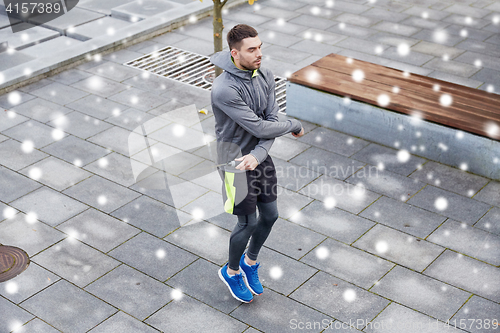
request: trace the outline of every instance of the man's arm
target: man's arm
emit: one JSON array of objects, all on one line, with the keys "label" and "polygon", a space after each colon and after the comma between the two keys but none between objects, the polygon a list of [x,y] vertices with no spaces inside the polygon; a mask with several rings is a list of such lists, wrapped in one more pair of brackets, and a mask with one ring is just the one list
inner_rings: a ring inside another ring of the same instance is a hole
[{"label": "man's arm", "polygon": [[216,89],[212,98],[213,104],[220,109],[245,130],[257,138],[272,139],[276,137],[284,135],[290,132],[299,132],[302,127],[299,121],[293,119],[282,122],[266,120],[260,118],[248,107],[234,87],[226,87],[226,89]]}]

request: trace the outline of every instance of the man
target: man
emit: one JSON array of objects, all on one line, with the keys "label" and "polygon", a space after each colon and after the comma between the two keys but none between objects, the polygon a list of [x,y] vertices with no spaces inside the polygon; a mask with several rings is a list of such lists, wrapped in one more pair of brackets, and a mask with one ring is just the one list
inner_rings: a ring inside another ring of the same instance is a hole
[{"label": "man", "polygon": [[[214,80],[211,95],[217,141],[218,164],[234,161],[240,162],[234,169],[229,166],[221,168],[220,173],[223,180],[223,195],[225,212],[237,215],[238,221],[230,237],[229,252],[229,262],[219,270],[219,277],[228,287],[233,297],[247,303],[253,300],[253,294],[260,295],[263,291],[257,272],[260,264],[256,261],[260,249],[267,238],[274,223],[278,219],[277,202],[277,184],[276,173],[273,162],[268,153],[276,137],[292,132],[295,137],[301,137],[305,133],[300,122],[294,119],[282,122],[278,120],[278,107],[276,100],[274,78],[271,71],[260,67],[262,58],[261,48],[262,44],[255,29],[247,25],[239,24],[230,30],[227,36],[230,51],[218,52],[211,57],[211,62],[225,71]],[[248,251],[244,253],[249,238],[250,242]],[[259,211],[258,220],[256,212],[257,207]]]}]

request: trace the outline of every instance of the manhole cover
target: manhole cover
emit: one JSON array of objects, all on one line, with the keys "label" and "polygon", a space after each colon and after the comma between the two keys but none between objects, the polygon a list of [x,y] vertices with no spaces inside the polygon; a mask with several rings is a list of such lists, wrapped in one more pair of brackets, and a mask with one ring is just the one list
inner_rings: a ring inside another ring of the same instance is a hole
[{"label": "manhole cover", "polygon": [[23,272],[28,266],[30,261],[28,256],[24,250],[15,247],[5,246],[0,246],[0,282],[3,282],[13,278]]},{"label": "manhole cover", "polygon": [[[210,62],[209,57],[186,51],[172,46],[168,46],[125,63],[124,65],[149,72],[153,74],[171,79],[207,90],[211,90],[212,84],[214,78],[215,68]],[[286,79],[275,76],[277,101],[280,113],[286,113]]]}]

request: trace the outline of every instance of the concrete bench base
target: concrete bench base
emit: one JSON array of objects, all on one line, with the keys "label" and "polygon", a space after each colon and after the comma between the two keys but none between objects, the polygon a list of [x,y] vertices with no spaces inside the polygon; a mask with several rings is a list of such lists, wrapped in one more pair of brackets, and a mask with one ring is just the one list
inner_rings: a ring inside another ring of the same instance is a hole
[{"label": "concrete bench base", "polygon": [[346,103],[343,97],[306,87],[298,84],[287,82],[287,115],[314,123],[367,140],[398,149],[404,149],[413,154],[422,157],[455,167],[461,168],[473,173],[497,180],[500,179],[500,142],[426,121],[415,117],[395,112],[368,104],[351,100]]}]

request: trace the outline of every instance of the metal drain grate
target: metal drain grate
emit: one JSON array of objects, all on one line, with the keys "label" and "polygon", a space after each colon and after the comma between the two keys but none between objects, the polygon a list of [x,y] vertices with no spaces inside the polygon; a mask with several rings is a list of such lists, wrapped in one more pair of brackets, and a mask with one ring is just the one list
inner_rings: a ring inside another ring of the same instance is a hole
[{"label": "metal drain grate", "polygon": [[[168,46],[128,62],[124,65],[149,72],[164,77],[204,89],[211,90],[214,73],[214,65],[211,64],[208,57],[174,47]],[[286,109],[286,79],[275,76],[277,101],[280,113],[285,113]]]}]

